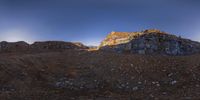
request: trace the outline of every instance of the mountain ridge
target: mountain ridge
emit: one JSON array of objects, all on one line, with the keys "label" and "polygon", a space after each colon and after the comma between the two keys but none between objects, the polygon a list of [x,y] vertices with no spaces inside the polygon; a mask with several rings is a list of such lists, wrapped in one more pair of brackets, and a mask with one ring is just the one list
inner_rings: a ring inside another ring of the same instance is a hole
[{"label": "mountain ridge", "polygon": [[43,51],[54,50],[58,50],[75,49],[88,49],[88,47],[79,42],[73,42],[57,41],[37,41],[32,44],[29,44],[23,41],[15,42],[9,42],[4,41],[0,42],[0,52],[18,52],[35,51]]},{"label": "mountain ridge", "polygon": [[58,51],[62,51],[68,49],[79,49],[92,51],[95,50],[112,51],[120,53],[126,52],[140,54],[151,54],[172,55],[176,56],[181,55],[189,55],[197,53],[200,53],[200,43],[189,39],[181,38],[181,37],[155,29],[149,29],[139,32],[114,32],[114,31],[107,35],[107,36],[101,43],[98,48],[94,47],[90,47],[85,45],[80,42],[75,42],[55,41],[37,41],[32,44],[29,44],[23,41],[15,42],[8,42],[4,41],[0,42],[0,52],[32,52],[39,51],[53,51],[57,50]]}]

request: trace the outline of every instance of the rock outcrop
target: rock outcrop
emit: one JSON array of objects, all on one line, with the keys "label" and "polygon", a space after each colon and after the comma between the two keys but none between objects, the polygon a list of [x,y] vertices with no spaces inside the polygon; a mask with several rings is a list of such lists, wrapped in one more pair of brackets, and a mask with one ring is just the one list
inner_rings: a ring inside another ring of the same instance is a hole
[{"label": "rock outcrop", "polygon": [[200,43],[179,37],[157,30],[151,29],[153,30],[147,30],[140,32],[133,32],[129,33],[125,32],[113,32],[110,34],[108,36],[102,43],[100,46],[100,50],[114,51],[119,52],[128,52],[142,54],[155,54],[174,55],[187,55],[191,54],[198,53],[200,52]]},{"label": "rock outcrop", "polygon": [[109,46],[111,46],[121,44],[130,42],[132,39],[137,37],[143,33],[140,32],[112,32],[106,37],[105,41],[104,39],[100,45],[100,47]]}]

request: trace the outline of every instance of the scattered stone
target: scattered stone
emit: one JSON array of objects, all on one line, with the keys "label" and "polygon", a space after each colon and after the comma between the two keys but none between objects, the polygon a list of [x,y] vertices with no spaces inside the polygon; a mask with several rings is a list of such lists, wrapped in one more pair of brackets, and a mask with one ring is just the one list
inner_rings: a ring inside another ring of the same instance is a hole
[{"label": "scattered stone", "polygon": [[7,85],[0,85],[0,92],[12,92],[16,90],[13,86]]},{"label": "scattered stone", "polygon": [[153,81],[152,84],[156,84],[157,83]]},{"label": "scattered stone", "polygon": [[152,98],[154,98],[154,95],[152,94],[148,95]]},{"label": "scattered stone", "polygon": [[167,75],[169,76],[167,77],[171,77],[173,74],[173,73],[171,73]]},{"label": "scattered stone", "polygon": [[155,85],[158,87],[161,85],[158,83]]},{"label": "scattered stone", "polygon": [[178,82],[175,80],[170,83],[173,85],[177,83]]},{"label": "scattered stone", "polygon": [[134,67],[132,63],[131,66],[132,67]]},{"label": "scattered stone", "polygon": [[132,90],[134,91],[138,90],[138,87],[136,86],[137,87],[133,87]]},{"label": "scattered stone", "polygon": [[142,84],[142,82],[138,82],[138,84]]},{"label": "scattered stone", "polygon": [[167,92],[162,92],[163,95],[167,95]]}]

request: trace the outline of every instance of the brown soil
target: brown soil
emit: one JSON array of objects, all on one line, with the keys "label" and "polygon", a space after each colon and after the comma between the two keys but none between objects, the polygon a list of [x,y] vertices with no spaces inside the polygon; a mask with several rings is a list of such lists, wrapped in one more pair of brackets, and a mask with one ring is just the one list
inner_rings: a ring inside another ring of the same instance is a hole
[{"label": "brown soil", "polygon": [[0,53],[0,100],[200,100],[200,54],[188,56],[169,56],[153,55],[155,56],[148,55],[126,54],[120,54],[107,52],[97,51],[69,50],[60,52],[26,53]]}]

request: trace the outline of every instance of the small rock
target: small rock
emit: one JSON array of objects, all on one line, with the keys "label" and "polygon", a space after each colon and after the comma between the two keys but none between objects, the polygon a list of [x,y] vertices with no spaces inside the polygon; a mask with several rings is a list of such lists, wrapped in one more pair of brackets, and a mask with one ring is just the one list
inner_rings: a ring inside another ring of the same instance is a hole
[{"label": "small rock", "polygon": [[157,83],[153,81],[152,84],[156,84]]},{"label": "small rock", "polygon": [[164,69],[161,71],[166,72],[166,70]]},{"label": "small rock", "polygon": [[167,77],[171,77],[173,74],[173,73],[171,73],[167,75],[169,76]]},{"label": "small rock", "polygon": [[170,83],[173,85],[177,83],[178,82],[175,80]]},{"label": "small rock", "polygon": [[166,92],[162,92],[163,95],[166,95],[168,93]]},{"label": "small rock", "polygon": [[138,90],[138,87],[136,86],[137,87],[133,87],[132,90],[134,91]]},{"label": "small rock", "polygon": [[111,71],[114,71],[116,69],[112,68]]},{"label": "small rock", "polygon": [[131,64],[131,67],[133,67],[133,64]]},{"label": "small rock", "polygon": [[148,95],[153,98],[155,96],[152,94]]},{"label": "small rock", "polygon": [[138,82],[138,84],[142,84],[142,82]]},{"label": "small rock", "polygon": [[158,87],[161,85],[159,83],[155,85]]}]

